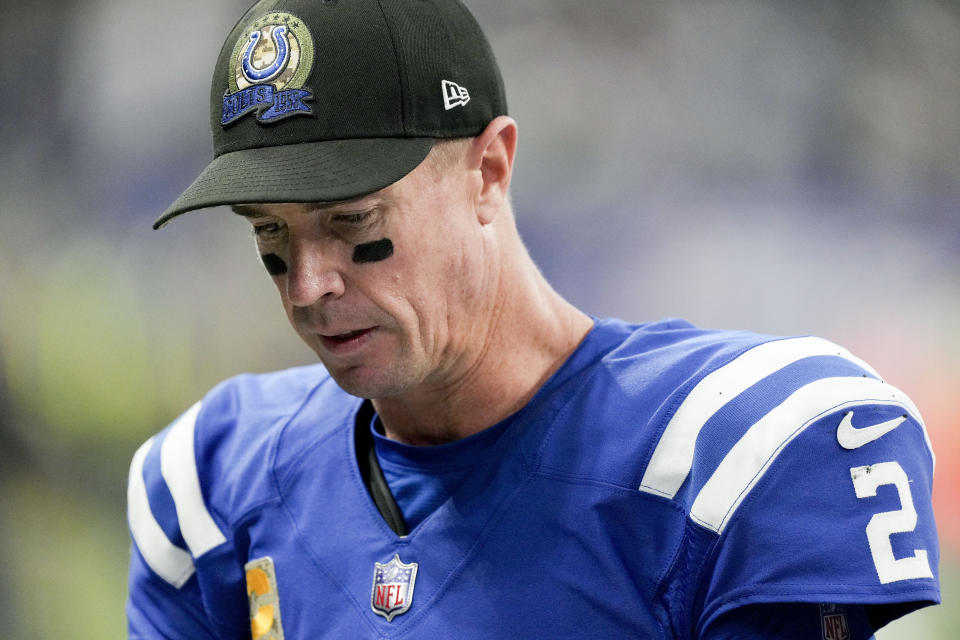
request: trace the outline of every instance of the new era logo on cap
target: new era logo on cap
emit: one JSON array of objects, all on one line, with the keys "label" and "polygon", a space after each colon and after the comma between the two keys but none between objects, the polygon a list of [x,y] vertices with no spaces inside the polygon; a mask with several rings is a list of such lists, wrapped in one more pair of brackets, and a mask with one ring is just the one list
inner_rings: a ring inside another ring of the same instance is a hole
[{"label": "new era logo on cap", "polygon": [[470,98],[469,94],[466,88],[462,87],[455,83],[447,80],[442,80],[442,87],[445,109],[448,110],[457,106],[464,106],[469,102]]}]

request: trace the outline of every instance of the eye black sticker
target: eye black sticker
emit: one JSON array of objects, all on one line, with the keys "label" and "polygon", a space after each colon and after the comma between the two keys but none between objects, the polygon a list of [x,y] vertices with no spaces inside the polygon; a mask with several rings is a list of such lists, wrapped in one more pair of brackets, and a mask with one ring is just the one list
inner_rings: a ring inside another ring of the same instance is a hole
[{"label": "eye black sticker", "polygon": [[353,256],[353,262],[359,264],[377,262],[384,260],[392,256],[394,252],[394,247],[392,241],[388,238],[384,238],[379,240],[366,243],[355,246]]},{"label": "eye black sticker", "polygon": [[268,273],[272,276],[277,276],[286,274],[287,270],[287,266],[284,260],[275,254],[269,253],[261,256],[262,261]]}]

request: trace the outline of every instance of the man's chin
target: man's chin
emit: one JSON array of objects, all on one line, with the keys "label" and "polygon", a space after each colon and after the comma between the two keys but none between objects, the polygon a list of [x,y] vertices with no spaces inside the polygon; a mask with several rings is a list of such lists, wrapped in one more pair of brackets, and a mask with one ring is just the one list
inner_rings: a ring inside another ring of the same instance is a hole
[{"label": "man's chin", "polygon": [[327,369],[334,381],[347,393],[354,396],[367,399],[375,399],[395,396],[407,391],[408,385],[403,382],[400,376],[392,375],[385,370],[366,366],[361,366],[337,368],[327,365]]}]

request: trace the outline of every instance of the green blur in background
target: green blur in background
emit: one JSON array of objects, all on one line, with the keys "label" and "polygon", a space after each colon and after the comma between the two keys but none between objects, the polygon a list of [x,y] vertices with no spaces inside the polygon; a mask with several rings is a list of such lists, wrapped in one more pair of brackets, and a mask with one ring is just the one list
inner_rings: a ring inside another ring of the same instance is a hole
[{"label": "green blur in background", "polygon": [[[943,0],[796,3],[753,0],[701,3],[466,0],[488,32],[504,73],[511,109],[522,133],[512,195],[521,231],[537,262],[561,293],[590,313],[643,321],[673,314],[700,324],[784,334],[817,334],[842,343],[911,395],[923,412],[937,455],[935,508],[941,535],[943,605],[913,614],[878,633],[880,640],[954,638],[960,625],[960,514],[960,411],[952,400],[960,383],[960,218],[960,4]],[[6,604],[0,638],[123,638],[128,536],[125,516],[126,470],[136,448],[225,377],[313,362],[290,329],[254,251],[247,224],[224,210],[188,216],[158,233],[149,224],[208,161],[208,77],[223,37],[248,4],[244,1],[199,3],[176,0],[151,5],[105,0],[81,3],[41,1],[0,6],[0,34],[8,47],[0,62],[5,99],[0,124],[0,376],[0,601]]]}]

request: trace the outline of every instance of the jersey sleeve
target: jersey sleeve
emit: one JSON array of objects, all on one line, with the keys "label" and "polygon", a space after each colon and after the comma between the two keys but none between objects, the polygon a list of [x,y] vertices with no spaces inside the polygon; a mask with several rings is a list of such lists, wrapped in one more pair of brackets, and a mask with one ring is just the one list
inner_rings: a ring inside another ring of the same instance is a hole
[{"label": "jersey sleeve", "polygon": [[802,603],[776,603],[741,606],[717,617],[699,637],[703,640],[805,640],[822,638],[841,640],[873,640],[873,628],[864,605],[845,605]]},{"label": "jersey sleeve", "polygon": [[197,580],[192,578],[179,588],[157,575],[147,564],[134,543],[131,550],[129,595],[126,606],[128,625],[128,639],[141,640],[193,638],[200,640],[212,640],[219,637],[211,627],[204,610]]},{"label": "jersey sleeve", "polygon": [[699,627],[708,630],[736,624],[738,610],[780,603],[861,605],[874,629],[914,609],[939,602],[938,568],[939,552],[931,500],[934,460],[920,415],[902,393],[876,380],[877,397],[841,401],[843,391],[827,390],[836,380],[823,383],[807,398],[799,398],[795,412],[773,411],[751,427],[727,454],[702,489],[690,515],[695,522],[719,534],[708,561]]},{"label": "jersey sleeve", "polygon": [[128,483],[128,521],[132,540],[127,607],[129,638],[213,638],[234,637],[211,613],[210,601],[217,596],[198,574],[198,567],[205,567],[205,573],[214,576],[230,574],[230,547],[223,532],[224,528],[212,515],[201,490],[194,448],[196,423],[202,406],[198,403],[163,431],[143,444],[133,456]]}]

